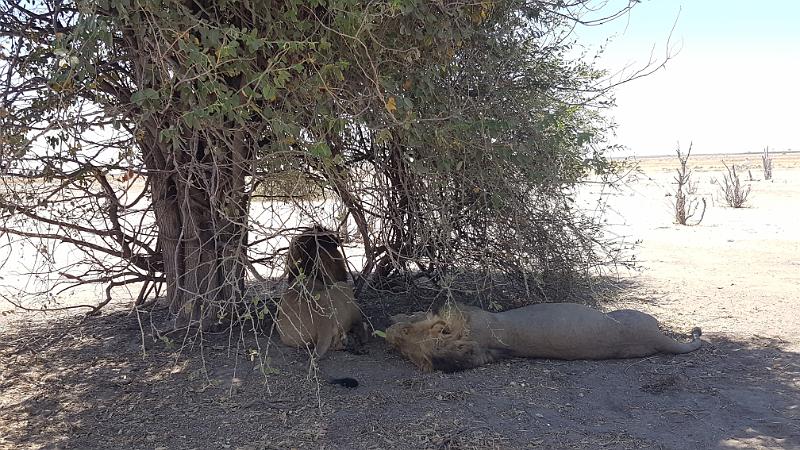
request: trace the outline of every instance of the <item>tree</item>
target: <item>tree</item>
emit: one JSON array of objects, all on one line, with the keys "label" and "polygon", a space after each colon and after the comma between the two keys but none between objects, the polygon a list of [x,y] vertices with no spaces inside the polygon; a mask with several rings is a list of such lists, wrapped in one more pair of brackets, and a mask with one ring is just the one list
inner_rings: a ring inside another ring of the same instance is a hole
[{"label": "tree", "polygon": [[[171,310],[185,323],[209,325],[235,312],[242,300],[247,268],[259,263],[278,267],[280,248],[253,256],[257,245],[291,230],[275,213],[261,229],[251,214],[251,202],[289,173],[337,199],[355,221],[368,258],[362,276],[417,269],[439,273],[467,254],[465,262],[491,270],[487,254],[520,272],[556,267],[570,270],[593,259],[592,235],[584,233],[566,199],[568,188],[591,170],[609,167],[600,152],[587,156],[587,148],[598,149],[604,126],[596,114],[599,72],[563,56],[571,44],[561,38],[586,2],[567,4],[533,1],[482,2],[393,0],[366,3],[353,0],[265,2],[138,0],[68,1],[6,0],[0,10],[3,91],[0,143],[8,169],[1,201],[3,232],[9,238],[68,244],[83,253],[78,263],[58,271],[66,288],[88,283],[105,282],[108,302],[115,286],[143,282],[139,303],[156,286],[164,285]],[[121,183],[113,176],[131,170],[143,183]]]},{"label": "tree", "polygon": [[677,185],[676,190],[674,207],[675,215],[675,223],[682,225],[687,225],[687,221],[693,217],[697,212],[700,200],[702,203],[702,209],[700,212],[700,217],[694,225],[699,225],[703,220],[706,209],[706,199],[701,197],[699,201],[696,196],[697,189],[697,185],[696,181],[692,179],[693,171],[688,168],[688,161],[691,155],[692,147],[691,142],[686,154],[682,153],[679,144],[676,150],[678,160],[680,167],[676,169],[676,174],[674,178]]},{"label": "tree", "polygon": [[762,164],[764,175],[764,180],[772,180],[772,176],[773,162],[772,158],[769,152],[769,147],[765,147],[762,154]]}]

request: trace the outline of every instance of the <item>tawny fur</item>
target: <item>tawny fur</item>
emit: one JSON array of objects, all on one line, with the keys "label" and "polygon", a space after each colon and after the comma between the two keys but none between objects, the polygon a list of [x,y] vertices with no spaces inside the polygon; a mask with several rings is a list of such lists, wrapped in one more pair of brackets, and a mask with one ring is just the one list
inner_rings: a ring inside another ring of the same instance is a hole
[{"label": "tawny fur", "polygon": [[300,283],[285,292],[280,300],[276,324],[283,344],[294,347],[312,347],[320,358],[330,350],[339,350],[345,347],[348,332],[359,327],[362,321],[361,313],[354,300],[353,289],[349,284],[341,282],[328,286],[315,282],[308,285]]},{"label": "tawny fur", "polygon": [[290,286],[280,299],[276,320],[277,329],[283,343],[290,346],[312,348],[318,357],[322,357],[330,350],[339,350],[350,344],[357,345],[366,338],[360,310],[355,302],[353,289],[347,282],[347,272],[345,260],[338,248],[338,241],[333,233],[320,227],[315,227],[294,238],[290,244],[287,271]]},{"label": "tawny fur", "polygon": [[676,354],[694,351],[701,347],[700,328],[692,330],[692,342],[680,343],[662,333],[655,318],[645,313],[633,310],[621,310],[605,313],[578,304],[555,303],[533,305],[500,313],[491,313],[476,308],[457,305],[444,309],[437,314],[417,315],[410,317],[395,317],[396,323],[387,330],[386,339],[423,371],[441,370],[448,372],[472,368],[507,357],[543,358],[573,360],[580,359],[609,359],[642,357],[659,353]]}]

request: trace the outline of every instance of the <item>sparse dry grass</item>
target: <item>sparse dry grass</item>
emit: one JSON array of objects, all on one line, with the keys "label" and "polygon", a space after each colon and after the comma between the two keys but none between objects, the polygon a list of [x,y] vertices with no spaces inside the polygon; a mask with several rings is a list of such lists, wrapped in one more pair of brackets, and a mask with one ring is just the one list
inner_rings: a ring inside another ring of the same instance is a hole
[{"label": "sparse dry grass", "polygon": [[[763,170],[761,157],[762,153],[758,153],[738,154],[734,153],[722,154],[693,154],[689,168],[698,171],[715,171],[723,169],[722,158],[730,164],[734,164],[744,169]],[[638,157],[637,161],[641,169],[647,173],[670,172],[674,170],[674,155],[664,155],[662,156],[652,156]],[[789,152],[771,151],[770,155],[775,169],[783,169],[800,168],[800,152]]]}]

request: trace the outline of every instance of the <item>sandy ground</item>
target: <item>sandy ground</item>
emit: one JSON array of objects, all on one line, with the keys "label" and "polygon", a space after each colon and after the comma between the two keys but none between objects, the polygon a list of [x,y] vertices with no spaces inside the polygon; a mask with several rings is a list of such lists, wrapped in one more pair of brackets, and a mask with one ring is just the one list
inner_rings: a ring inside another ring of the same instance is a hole
[{"label": "sandy ground", "polygon": [[[166,327],[164,312],[129,315],[123,307],[82,323],[78,317],[42,318],[19,314],[0,323],[0,448],[542,448],[650,448],[677,449],[800,448],[800,303],[797,293],[800,283],[800,155],[776,155],[774,181],[753,181],[750,207],[736,210],[722,206],[712,179],[721,177],[720,157],[693,156],[700,194],[707,197],[708,209],[701,225],[686,227],[671,224],[672,159],[647,158],[621,189],[587,192],[609,202],[609,233],[639,245],[636,250],[638,271],[620,273],[619,289],[604,307],[632,306],[654,314],[669,329],[683,335],[693,326],[703,327],[705,346],[693,354],[618,361],[584,361],[512,360],[457,374],[422,374],[378,340],[371,343],[366,356],[337,352],[319,364],[324,375],[357,377],[362,385],[350,390],[309,379],[309,362],[304,353],[269,344],[268,335],[256,340],[248,329],[183,341],[182,336],[155,339],[151,326]],[[376,327],[384,327],[386,314],[402,304],[386,297],[373,299],[366,309]],[[754,178],[761,178],[758,155],[726,156],[726,161],[751,165]]]}]

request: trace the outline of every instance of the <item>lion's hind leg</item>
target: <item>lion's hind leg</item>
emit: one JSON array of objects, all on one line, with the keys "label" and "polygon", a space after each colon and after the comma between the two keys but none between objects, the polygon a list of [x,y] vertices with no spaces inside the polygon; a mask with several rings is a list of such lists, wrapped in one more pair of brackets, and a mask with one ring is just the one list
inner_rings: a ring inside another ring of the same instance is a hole
[{"label": "lion's hind leg", "polygon": [[658,330],[658,321],[652,316],[646,313],[640,311],[628,309],[623,309],[606,313],[607,316],[610,317],[624,325],[629,329],[651,329]]},{"label": "lion's hind leg", "polygon": [[654,317],[644,312],[633,310],[617,310],[606,314],[623,325],[626,333],[633,345],[620,353],[621,357],[632,357],[647,356],[658,352],[662,353],[675,354],[687,353],[699,349],[702,344],[700,338],[701,332],[699,328],[692,329],[692,341],[687,343],[679,342],[664,334],[659,327],[658,322]]}]

